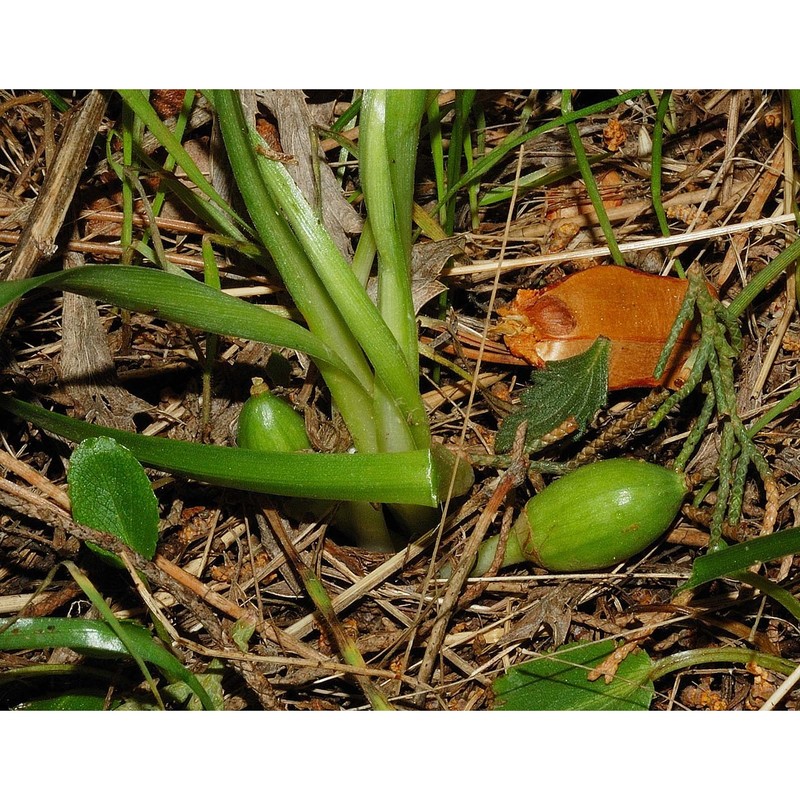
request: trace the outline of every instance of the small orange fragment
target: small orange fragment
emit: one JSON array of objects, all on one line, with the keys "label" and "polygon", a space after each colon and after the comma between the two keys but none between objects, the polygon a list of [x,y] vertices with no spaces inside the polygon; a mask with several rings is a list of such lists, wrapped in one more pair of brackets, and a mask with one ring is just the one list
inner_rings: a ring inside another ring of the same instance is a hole
[{"label": "small orange fragment", "polygon": [[610,118],[603,131],[603,139],[604,145],[609,151],[613,152],[619,150],[624,144],[627,138],[627,133],[617,118]]},{"label": "small orange fragment", "polygon": [[520,289],[510,305],[497,311],[504,318],[495,331],[504,335],[505,343],[511,353],[540,368],[548,361],[562,360],[585,352],[600,335],[611,339],[609,371],[609,389],[664,386],[679,388],[689,374],[685,362],[696,340],[690,322],[684,327],[661,380],[656,380],[652,375],[688,287],[688,280],[650,275],[633,269],[614,266],[599,266],[573,274],[542,289],[530,290]]}]

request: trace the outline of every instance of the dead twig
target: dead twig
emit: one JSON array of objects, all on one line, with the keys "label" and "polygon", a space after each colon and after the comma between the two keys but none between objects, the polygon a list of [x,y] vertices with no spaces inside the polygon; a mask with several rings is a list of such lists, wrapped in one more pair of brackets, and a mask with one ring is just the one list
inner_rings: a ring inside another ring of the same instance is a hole
[{"label": "dead twig", "polygon": [[[55,252],[55,241],[73,197],[106,108],[107,94],[97,91],[91,91],[80,108],[69,121],[52,167],[48,172],[38,197],[32,209],[26,226],[16,245],[9,265],[0,278],[4,280],[15,280],[30,277],[42,259],[52,256]],[[5,330],[16,309],[16,302],[0,308],[0,333]]]}]

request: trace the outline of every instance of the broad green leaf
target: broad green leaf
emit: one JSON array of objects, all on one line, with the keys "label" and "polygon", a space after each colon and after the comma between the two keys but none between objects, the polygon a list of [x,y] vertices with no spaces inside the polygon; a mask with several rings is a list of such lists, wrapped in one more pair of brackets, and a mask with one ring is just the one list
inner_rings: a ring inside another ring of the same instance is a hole
[{"label": "broad green leaf", "polygon": [[800,527],[795,527],[740,543],[725,548],[696,558],[693,563],[691,576],[687,582],[679,587],[677,591],[693,589],[705,583],[727,576],[735,576],[753,565],[781,558],[785,556],[800,553]]},{"label": "broad green leaf", "polygon": [[126,446],[140,462],[167,472],[221,486],[284,496],[373,502],[404,503],[434,507],[438,502],[438,471],[429,450],[418,450],[401,453],[264,453],[237,448],[211,445],[147,436],[95,425],[71,418],[7,396],[0,395],[0,407],[50,432],[76,442],[94,436],[107,436]]},{"label": "broad green leaf", "polygon": [[83,440],[72,453],[68,474],[68,482],[73,518],[80,523],[115,536],[145,558],[152,559],[156,552],[159,518],[157,500],[144,470],[128,449],[110,437],[97,437]]},{"label": "broad green leaf", "polygon": [[[212,699],[216,708],[220,709],[224,708],[224,692],[222,683],[224,676],[224,663],[219,659],[215,658],[209,663],[205,672],[196,676],[198,681]],[[203,710],[199,699],[185,682],[171,684],[163,689],[163,693],[175,701],[185,705],[187,710]]]},{"label": "broad green leaf", "polygon": [[[22,618],[0,631],[0,650],[41,649],[59,647],[65,647],[96,657],[119,658],[131,655],[123,642],[104,621],[69,618]],[[189,670],[142,626],[131,621],[121,621],[121,625],[129,642],[133,645],[139,657],[157,667],[170,681],[187,683],[203,703],[206,709],[211,710],[216,707],[193,673]]]},{"label": "broad green leaf", "polygon": [[512,446],[517,429],[523,421],[527,421],[526,445],[527,449],[537,449],[540,439],[573,417],[578,427],[578,435],[582,434],[596,412],[607,403],[608,371],[611,341],[604,337],[599,337],[586,352],[565,360],[548,362],[544,368],[534,371],[531,376],[531,385],[521,395],[520,407],[503,420],[496,438],[495,448],[498,453],[507,452]]},{"label": "broad green leaf", "polygon": [[611,639],[587,644],[579,643],[566,645],[553,652],[513,667],[493,683],[497,710],[648,710],[654,694],[654,686],[650,678],[653,662],[646,653],[641,652],[625,656],[612,680],[607,684],[603,676],[591,682],[587,678],[588,672],[602,663],[615,650],[615,643]]},{"label": "broad green leaf", "polygon": [[244,653],[249,652],[249,643],[255,630],[255,623],[249,618],[242,618],[234,622],[230,630],[230,634],[233,641],[240,650]]}]

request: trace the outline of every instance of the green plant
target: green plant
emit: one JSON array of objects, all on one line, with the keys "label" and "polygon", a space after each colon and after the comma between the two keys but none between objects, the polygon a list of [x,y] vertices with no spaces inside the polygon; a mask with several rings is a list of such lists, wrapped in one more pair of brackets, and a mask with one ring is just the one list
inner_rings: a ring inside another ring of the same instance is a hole
[{"label": "green plant", "polygon": [[[205,709],[221,708],[221,702],[212,700],[200,680],[142,625],[119,620],[87,576],[71,561],[63,564],[104,619],[100,620],[69,618],[18,618],[0,626],[0,650],[70,648],[88,657],[131,659],[136,663],[154,698],[156,707],[164,708],[160,692],[146,664],[152,664],[168,679],[181,686]],[[72,453],[68,474],[70,500],[75,521],[113,536],[146,559],[153,559],[158,539],[158,504],[144,470],[127,449],[111,438],[84,439]],[[112,677],[102,670],[86,665],[76,665],[64,670],[45,665],[8,671],[2,677],[7,682],[66,676],[74,680],[106,681],[103,692],[83,694],[67,691],[22,704],[21,708],[74,709],[104,708]],[[87,542],[88,549],[116,568],[125,568],[123,561],[117,556],[91,542]]]},{"label": "green plant", "polygon": [[[219,196],[148,103],[144,92],[126,90],[119,92],[139,123],[147,127],[206,195],[200,199],[178,192],[230,244],[264,268],[277,270],[307,328],[273,312],[221,293],[213,283],[202,285],[159,259],[166,272],[123,266],[95,266],[4,284],[0,296],[3,305],[36,288],[65,289],[201,329],[210,334],[239,336],[302,351],[314,359],[358,450],[357,454],[259,453],[156,440],[100,429],[37,410],[11,398],[2,398],[3,407],[56,433],[76,439],[105,434],[123,442],[144,463],[227,486],[286,495],[400,504],[396,512],[407,518],[407,506],[435,507],[448,476],[440,475],[438,450],[432,453],[430,431],[418,387],[417,335],[410,290],[410,258],[414,168],[420,122],[428,97],[421,91],[366,91],[361,104],[360,175],[366,204],[369,233],[359,259],[369,267],[371,237],[377,254],[378,303],[374,303],[282,163],[272,158],[247,120],[236,91],[206,92],[217,114],[232,171],[250,218],[246,221]],[[393,547],[385,522],[369,526],[369,530],[353,530],[361,543],[378,550]]]}]

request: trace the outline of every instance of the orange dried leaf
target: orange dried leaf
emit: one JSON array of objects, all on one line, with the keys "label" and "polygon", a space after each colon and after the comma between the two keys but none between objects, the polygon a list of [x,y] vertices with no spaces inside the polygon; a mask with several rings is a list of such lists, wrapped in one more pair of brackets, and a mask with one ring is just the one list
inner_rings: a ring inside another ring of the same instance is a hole
[{"label": "orange dried leaf", "polygon": [[661,381],[654,380],[653,372],[687,290],[688,280],[650,275],[632,269],[613,266],[601,266],[573,274],[541,290],[519,290],[511,305],[498,311],[505,320],[497,327],[511,353],[538,367],[549,361],[559,361],[585,352],[599,336],[611,339],[608,389],[663,386],[678,388],[689,374],[685,362],[696,340],[690,322],[684,327]]}]

